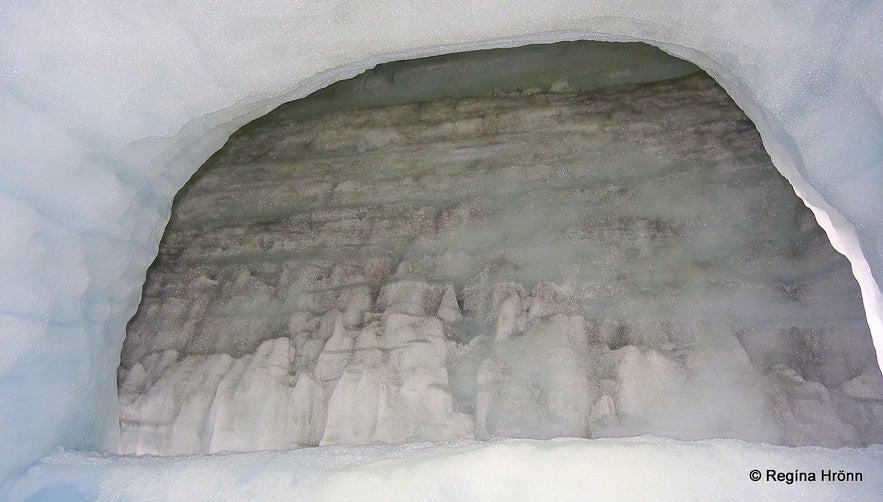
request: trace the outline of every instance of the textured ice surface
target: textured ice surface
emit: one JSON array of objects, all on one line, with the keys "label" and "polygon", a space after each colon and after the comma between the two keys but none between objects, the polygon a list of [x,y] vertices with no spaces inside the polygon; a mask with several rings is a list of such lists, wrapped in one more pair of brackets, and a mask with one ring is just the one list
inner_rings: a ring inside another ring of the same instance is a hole
[{"label": "textured ice surface", "polygon": [[[559,500],[563,501],[604,500],[820,500],[878,501],[883,488],[883,448],[858,449],[789,448],[745,443],[734,440],[679,441],[642,437],[638,438],[593,440],[563,439],[547,441],[499,440],[481,444],[466,442],[439,445],[421,444],[396,446],[326,447],[290,451],[189,457],[175,459],[118,457],[68,452],[55,453],[34,466],[11,486],[9,501],[30,500],[100,501],[227,500],[405,500]],[[821,482],[822,470],[862,473],[862,482]],[[768,468],[787,475],[812,473],[817,481],[766,481]],[[756,483],[748,478],[752,468],[762,470],[764,478]]]},{"label": "textured ice surface", "polygon": [[[316,113],[326,102],[323,95],[286,106],[237,132],[181,192],[123,349],[120,392],[123,453],[169,455],[337,444],[358,444],[500,437],[604,437],[648,433],[684,438],[730,437],[795,445],[850,446],[883,441],[883,400],[854,397],[843,384],[882,388],[857,287],[845,259],[831,248],[812,216],[770,164],[752,125],[711,78],[698,74],[672,81],[578,93],[579,80],[560,75],[522,92],[347,111]],[[383,67],[326,92],[354,103],[347,90],[363,88],[361,105],[383,103],[400,87],[415,94],[422,88],[414,74],[433,82],[482,58],[507,61],[505,51],[432,60],[400,69]],[[583,44],[518,50],[514,58],[546,59],[545,67],[518,70],[529,75],[557,66],[558,54],[590,54],[624,60],[637,55],[657,68],[690,72],[685,64],[642,48]],[[470,87],[459,95],[485,93]]]},{"label": "textured ice surface", "polygon": [[672,3],[637,0],[570,2],[459,1],[320,2],[269,0],[248,3],[226,0],[205,4],[172,2],[126,3],[81,0],[69,2],[4,2],[0,7],[0,148],[3,152],[0,201],[2,284],[0,291],[0,434],[11,442],[0,459],[2,476],[62,444],[117,447],[117,405],[115,376],[125,325],[137,306],[145,271],[154,257],[175,191],[236,128],[279,104],[384,61],[474,48],[582,38],[647,40],[700,65],[716,78],[757,125],[775,165],[815,208],[837,245],[852,259],[878,341],[882,333],[879,285],[883,268],[883,185],[879,166],[881,138],[883,3],[816,0],[791,4],[758,0],[737,3],[705,0]]}]

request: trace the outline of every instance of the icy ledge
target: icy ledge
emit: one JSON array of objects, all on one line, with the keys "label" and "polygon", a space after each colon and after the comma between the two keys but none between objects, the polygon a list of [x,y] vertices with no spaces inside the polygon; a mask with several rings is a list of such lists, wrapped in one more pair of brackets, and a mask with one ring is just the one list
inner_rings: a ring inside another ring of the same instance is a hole
[{"label": "icy ledge", "polygon": [[[876,501],[883,490],[883,447],[877,446],[864,450],[778,447],[731,440],[677,441],[646,436],[628,439],[497,440],[488,443],[414,444],[410,445],[312,448],[290,451],[189,457],[176,459],[118,457],[66,452],[55,453],[30,469],[12,487],[10,500],[41,499],[154,501],[167,500],[384,500],[388,501],[439,500],[735,500],[833,500]],[[823,471],[836,475],[861,473],[861,481],[822,481]],[[783,481],[767,481],[768,468],[782,474]],[[753,469],[761,470],[761,479],[755,482],[748,477]]]},{"label": "icy ledge", "polygon": [[[153,2],[125,5],[99,0],[60,3],[6,2],[0,7],[0,149],[4,153],[0,175],[0,225],[5,230],[0,252],[0,431],[4,441],[0,479],[59,445],[116,449],[118,440],[115,374],[126,322],[135,311],[145,270],[155,255],[173,195],[202,162],[238,127],[274,107],[383,61],[472,49],[575,39],[643,40],[696,63],[715,77],[756,124],[775,165],[815,209],[825,212],[833,225],[828,229],[857,268],[871,318],[879,319],[883,273],[883,174],[881,170],[883,86],[883,3],[814,0],[791,4],[765,0],[727,1],[687,0],[676,3],[640,0],[569,2],[453,1],[319,2],[268,0],[250,3],[222,0],[205,9],[201,3]],[[879,358],[883,351],[883,334],[877,321],[871,321]]]}]

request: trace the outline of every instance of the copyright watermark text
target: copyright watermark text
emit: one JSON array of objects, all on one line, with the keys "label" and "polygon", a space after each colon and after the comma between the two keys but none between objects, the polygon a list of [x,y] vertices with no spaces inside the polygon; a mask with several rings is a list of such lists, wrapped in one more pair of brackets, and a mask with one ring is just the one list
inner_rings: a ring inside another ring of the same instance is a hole
[{"label": "copyright watermark text", "polygon": [[797,482],[859,482],[863,481],[863,474],[859,472],[848,471],[842,470],[824,469],[817,471],[803,471],[796,469],[792,471],[780,471],[773,469],[754,469],[749,472],[749,477],[752,481],[779,482],[790,484]]}]

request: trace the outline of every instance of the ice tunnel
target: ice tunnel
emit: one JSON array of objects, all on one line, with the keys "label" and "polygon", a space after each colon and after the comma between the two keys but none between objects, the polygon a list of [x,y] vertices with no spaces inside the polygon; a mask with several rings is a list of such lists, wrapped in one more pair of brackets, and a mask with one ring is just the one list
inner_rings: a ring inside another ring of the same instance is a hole
[{"label": "ice tunnel", "polygon": [[[871,500],[880,489],[881,448],[809,450],[723,440],[688,442],[658,439],[530,442],[334,449],[153,460],[112,456],[122,448],[116,375],[127,324],[137,310],[147,267],[155,259],[175,195],[191,175],[241,126],[282,104],[384,62],[472,50],[576,40],[644,42],[698,65],[716,81],[755,124],[772,163],[812,211],[834,247],[848,258],[860,288],[866,320],[880,359],[883,330],[880,286],[883,273],[883,200],[881,94],[883,50],[877,28],[883,20],[883,6],[874,2],[845,5],[822,1],[795,6],[759,1],[736,6],[699,1],[670,6],[641,2],[567,2],[538,5],[523,2],[336,4],[266,2],[245,7],[221,2],[209,9],[194,5],[126,6],[95,2],[57,6],[10,3],[1,7],[2,92],[2,217],[7,229],[2,246],[0,381],[3,494],[13,499],[173,498],[189,490],[197,498],[299,494],[330,497],[363,493],[368,486],[401,499],[432,478],[432,496],[448,499],[551,494],[576,499],[593,489],[601,493],[672,497],[673,486],[689,486],[693,496],[711,495],[715,485],[733,487],[732,493],[794,496],[789,484],[747,477],[751,467],[820,473],[822,468],[864,473],[864,480],[848,485],[809,485],[812,497],[823,499],[846,494]],[[550,485],[548,476],[522,492],[505,492],[538,472],[557,472],[561,480]],[[561,465],[548,455],[582,460]],[[509,481],[481,485],[486,475]],[[646,474],[647,487],[629,478]],[[861,392],[880,394],[872,385]],[[63,448],[110,453],[80,453]]]}]

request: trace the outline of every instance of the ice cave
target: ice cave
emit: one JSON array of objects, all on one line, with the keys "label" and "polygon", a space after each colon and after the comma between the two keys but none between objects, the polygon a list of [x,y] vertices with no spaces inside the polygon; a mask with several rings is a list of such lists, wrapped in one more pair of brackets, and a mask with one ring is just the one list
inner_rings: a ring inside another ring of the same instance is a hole
[{"label": "ice cave", "polygon": [[86,0],[64,4],[9,2],[0,7],[0,128],[3,280],[0,284],[0,500],[633,500],[734,499],[878,500],[883,490],[883,65],[883,2],[686,1],[468,2],[238,2],[121,4]]}]

